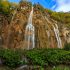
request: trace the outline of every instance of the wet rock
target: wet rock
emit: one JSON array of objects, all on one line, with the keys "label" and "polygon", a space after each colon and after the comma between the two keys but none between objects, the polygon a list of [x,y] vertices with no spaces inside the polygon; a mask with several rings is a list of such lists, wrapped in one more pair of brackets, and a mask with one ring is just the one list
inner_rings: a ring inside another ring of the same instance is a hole
[{"label": "wet rock", "polygon": [[0,65],[4,64],[3,63],[2,59],[0,57]]},{"label": "wet rock", "polygon": [[29,70],[27,65],[24,65],[20,67],[15,70]]}]

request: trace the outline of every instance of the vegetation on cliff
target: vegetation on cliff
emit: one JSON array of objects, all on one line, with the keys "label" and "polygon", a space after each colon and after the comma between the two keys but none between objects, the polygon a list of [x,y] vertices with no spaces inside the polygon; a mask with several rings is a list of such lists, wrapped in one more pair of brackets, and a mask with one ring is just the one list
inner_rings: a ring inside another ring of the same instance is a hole
[{"label": "vegetation on cliff", "polygon": [[[42,7],[39,3],[38,4],[34,4],[34,8],[37,8],[40,12],[41,10],[42,14],[49,15],[50,17],[51,18],[57,21],[58,22],[62,23],[60,24],[65,24],[65,27],[66,25],[69,29],[70,27],[70,13],[69,12],[67,13],[59,12],[55,12]],[[6,0],[5,1],[1,0],[0,3],[0,13],[7,14],[6,16],[10,15],[11,14],[13,14],[14,10],[16,10],[18,7],[20,10],[21,6],[23,7],[30,6],[30,8],[32,4],[30,3],[32,2],[23,1],[21,0],[20,2],[20,6],[19,8],[19,4],[15,3],[12,3]],[[9,16],[9,17],[10,17],[11,16]]]},{"label": "vegetation on cliff", "polygon": [[0,0],[0,13],[7,14],[7,15],[11,13],[13,9],[14,11],[15,7],[16,9],[17,3],[12,3],[7,0]]},{"label": "vegetation on cliff", "polygon": [[46,12],[49,13],[50,17],[51,18],[55,20],[61,24],[63,24],[69,28],[70,30],[70,13],[58,12],[56,12],[49,10]]}]

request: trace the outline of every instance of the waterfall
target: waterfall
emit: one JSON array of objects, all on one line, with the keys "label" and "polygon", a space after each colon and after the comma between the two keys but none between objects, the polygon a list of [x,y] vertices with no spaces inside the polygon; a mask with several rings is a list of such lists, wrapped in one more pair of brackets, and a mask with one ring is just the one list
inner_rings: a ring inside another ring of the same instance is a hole
[{"label": "waterfall", "polygon": [[53,25],[54,32],[57,40],[58,46],[58,48],[62,48],[62,44],[61,39],[59,33],[58,25],[56,23],[55,26]]},{"label": "waterfall", "polygon": [[32,24],[32,20],[33,12],[33,8],[32,6],[32,11],[31,11],[29,16],[28,23],[26,26],[25,33],[25,41],[26,43],[25,48],[26,46],[28,50],[31,49],[33,49],[35,46],[35,31],[34,33],[35,29],[33,25]]},{"label": "waterfall", "polygon": [[50,20],[49,19],[45,17],[46,21],[49,23],[48,26],[50,24],[53,28],[55,35],[58,45],[58,48],[62,48],[62,43],[59,33],[59,31],[57,23],[53,20],[51,20],[55,22],[55,24],[52,24]]}]

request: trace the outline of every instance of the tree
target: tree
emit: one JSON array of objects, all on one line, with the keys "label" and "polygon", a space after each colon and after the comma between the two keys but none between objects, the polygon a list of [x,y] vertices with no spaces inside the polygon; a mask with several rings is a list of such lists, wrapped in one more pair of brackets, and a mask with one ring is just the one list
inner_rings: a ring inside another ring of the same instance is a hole
[{"label": "tree", "polygon": [[26,1],[26,2],[30,0],[21,0],[20,1],[20,3],[25,2]]},{"label": "tree", "polygon": [[2,11],[4,13],[8,13],[10,8],[10,2],[9,4],[8,0],[1,0],[0,3],[0,11],[1,9],[0,13]]}]

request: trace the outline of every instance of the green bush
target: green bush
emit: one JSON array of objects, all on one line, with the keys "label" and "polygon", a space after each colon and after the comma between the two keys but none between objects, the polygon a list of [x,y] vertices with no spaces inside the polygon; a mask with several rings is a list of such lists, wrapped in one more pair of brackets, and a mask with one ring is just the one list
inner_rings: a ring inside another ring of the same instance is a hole
[{"label": "green bush", "polygon": [[0,57],[3,61],[3,64],[10,67],[16,67],[22,64],[25,64],[24,60],[23,62],[22,59],[22,53],[17,50],[7,49],[0,49]]},{"label": "green bush", "polygon": [[66,43],[64,47],[64,50],[70,50],[70,43]]},{"label": "green bush", "polygon": [[54,70],[70,70],[70,67],[66,66],[64,66],[60,65],[62,66],[57,66],[51,69]]},{"label": "green bush", "polygon": [[61,49],[33,49],[35,50],[26,51],[26,53],[25,54],[28,59],[29,63],[33,64],[34,65],[40,65],[41,66],[48,65],[52,66],[62,64],[70,64],[70,51],[66,51]]},{"label": "green bush", "polygon": [[42,51],[38,50],[33,50],[29,51],[26,51],[25,55],[28,59],[29,61],[29,65],[31,63],[33,65],[42,65],[42,66],[46,63],[44,59],[42,54],[40,54],[44,51],[40,50]]},{"label": "green bush", "polygon": [[[40,49],[26,50],[25,51],[18,49],[19,50],[6,49],[0,48],[0,57],[3,61],[3,64],[10,67],[17,67],[17,66],[26,64],[30,65],[35,65],[46,66],[50,65],[48,66],[56,66],[62,64],[67,64],[65,65],[70,64],[70,51],[68,51],[61,49]],[[25,57],[27,58],[27,64],[26,62],[26,60],[25,62],[23,58]],[[24,57],[23,56],[24,54]]]}]

